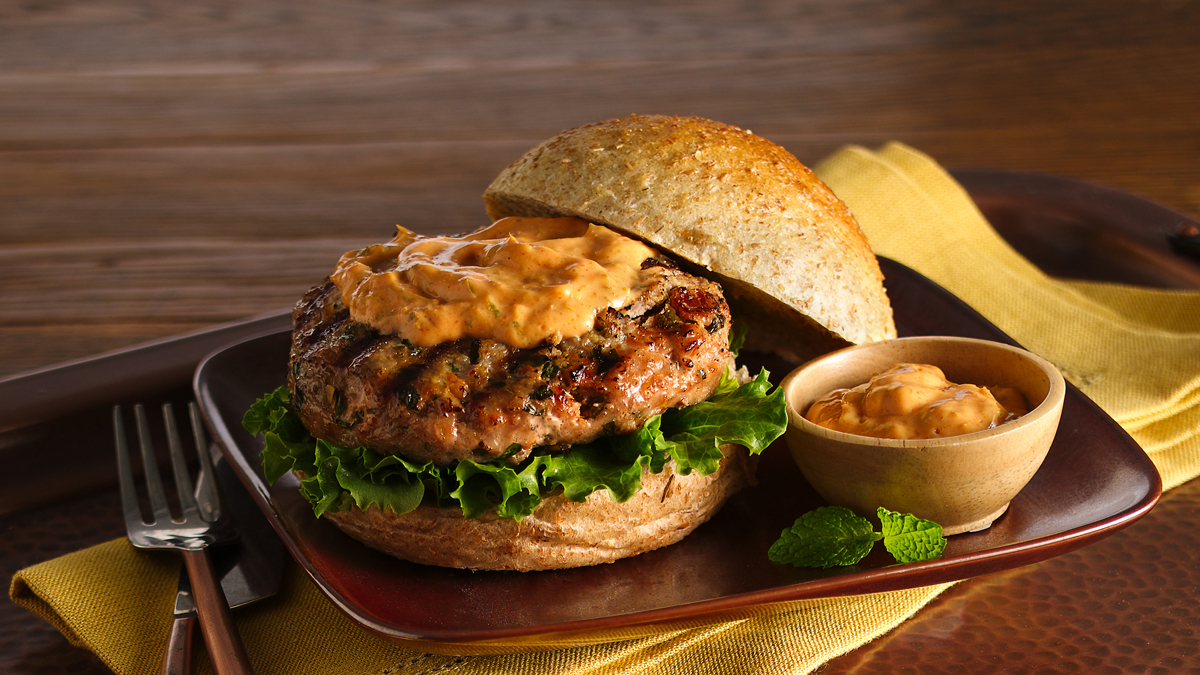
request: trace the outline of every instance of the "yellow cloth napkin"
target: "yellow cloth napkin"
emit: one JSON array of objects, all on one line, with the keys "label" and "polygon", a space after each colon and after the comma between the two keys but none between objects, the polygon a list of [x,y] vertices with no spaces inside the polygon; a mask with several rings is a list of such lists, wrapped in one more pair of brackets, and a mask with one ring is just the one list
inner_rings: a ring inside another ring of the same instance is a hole
[{"label": "yellow cloth napkin", "polygon": [[992,229],[964,190],[935,161],[907,146],[893,142],[876,153],[859,147],[845,148],[815,169],[856,215],[875,251],[913,268],[958,296],[1028,349],[1052,361],[1066,377],[1105,410],[1140,443],[1159,469],[1166,489],[1176,486],[1200,474],[1200,292],[1154,290],[1112,284],[1066,281],[1050,278],[1022,257]]},{"label": "yellow cloth napkin", "polygon": [[[1019,256],[995,234],[963,191],[935,162],[905,146],[893,144],[876,153],[851,146],[820,164],[817,171],[852,208],[877,251],[918,270],[958,295],[1027,347],[1052,361],[1142,442],[1172,487],[1200,473],[1200,294],[1167,292],[1050,279]],[[290,566],[280,595],[234,613],[254,666],[259,674],[470,675],[494,674],[741,673],[803,673],[894,628],[944,590],[949,584],[889,593],[813,601],[787,612],[616,643],[524,655],[451,657],[424,654],[381,642],[353,625],[321,595],[294,564]],[[174,555],[135,551],[123,538],[22,570],[13,579],[9,597],[55,625],[73,643],[94,651],[119,675],[157,672],[165,643],[178,563]],[[198,672],[211,672],[203,659]]]},{"label": "yellow cloth napkin", "polygon": [[[256,673],[260,675],[485,675],[537,675],[643,673],[805,673],[823,662],[891,629],[937,595],[944,586],[807,603],[795,610],[764,618],[730,622],[611,644],[521,655],[457,657],[426,654],[382,642],[356,626],[329,602],[295,564],[289,563],[279,595],[235,611],[235,620]],[[72,643],[94,651],[118,675],[158,674],[167,638],[178,569],[178,557],[170,552],[148,552],[136,550],[123,538],[36,565],[15,575],[9,597],[57,627]],[[201,657],[197,673],[211,673],[209,663]]]}]

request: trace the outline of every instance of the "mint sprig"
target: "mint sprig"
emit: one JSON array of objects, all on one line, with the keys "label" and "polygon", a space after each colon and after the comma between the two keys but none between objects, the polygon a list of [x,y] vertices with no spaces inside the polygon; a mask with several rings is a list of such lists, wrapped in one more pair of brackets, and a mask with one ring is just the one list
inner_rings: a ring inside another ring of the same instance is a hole
[{"label": "mint sprig", "polygon": [[907,514],[901,514],[881,507],[876,511],[882,526],[882,532],[876,532],[871,522],[845,507],[826,506],[804,514],[789,527],[783,530],[780,537],[769,549],[768,558],[774,562],[802,567],[824,568],[853,565],[863,559],[872,549],[876,541],[883,540],[885,548],[900,564],[934,559],[940,556],[947,544],[939,524]]}]

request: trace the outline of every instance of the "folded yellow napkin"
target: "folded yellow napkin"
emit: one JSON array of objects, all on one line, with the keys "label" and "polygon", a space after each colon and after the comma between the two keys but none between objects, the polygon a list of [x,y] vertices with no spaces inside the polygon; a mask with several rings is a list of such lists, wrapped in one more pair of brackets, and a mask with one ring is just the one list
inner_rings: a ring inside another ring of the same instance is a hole
[{"label": "folded yellow napkin", "polygon": [[1104,409],[1140,443],[1160,470],[1166,488],[1174,487],[1200,474],[1200,292],[1154,290],[1113,284],[1065,281],[1047,276],[1012,249],[987,223],[965,191],[934,161],[911,148],[894,142],[877,152],[855,147],[844,149],[817,167],[817,172],[854,212],[876,252],[913,268],[958,296],[1028,349],[1052,361],[1068,379]]},{"label": "folded yellow napkin", "polygon": [[[767,618],[731,622],[605,645],[520,655],[457,657],[426,654],[382,642],[353,624],[323,596],[296,565],[290,563],[279,595],[235,611],[235,620],[255,671],[260,675],[425,675],[474,675],[478,674],[535,675],[633,673],[805,673],[828,659],[888,631],[938,594],[942,587],[811,602],[799,609]],[[146,553],[121,538],[22,570],[14,577],[10,597],[54,625],[73,643],[91,650],[119,675],[158,674],[166,642],[179,562],[171,552]],[[197,673],[211,673],[202,648]]]},{"label": "folded yellow napkin", "polygon": [[[1200,295],[1058,280],[1047,277],[1009,248],[992,230],[963,191],[935,162],[905,146],[893,144],[876,153],[851,146],[822,162],[817,171],[853,209],[876,250],[919,271],[958,295],[1027,347],[1049,358],[1134,435],[1159,467],[1168,486],[1177,485],[1200,472]],[[540,674],[693,673],[804,673],[889,631],[938,595],[949,584],[896,592],[814,601],[775,616],[723,623],[624,642],[524,655],[453,657],[424,654],[382,642],[353,625],[323,597],[294,564],[290,566],[280,595],[234,613],[257,673],[408,675]],[[22,570],[14,577],[9,596],[57,627],[73,643],[93,650],[118,674],[157,673],[166,638],[178,564],[176,556],[135,551],[123,538]],[[211,672],[203,659],[198,672]]]}]

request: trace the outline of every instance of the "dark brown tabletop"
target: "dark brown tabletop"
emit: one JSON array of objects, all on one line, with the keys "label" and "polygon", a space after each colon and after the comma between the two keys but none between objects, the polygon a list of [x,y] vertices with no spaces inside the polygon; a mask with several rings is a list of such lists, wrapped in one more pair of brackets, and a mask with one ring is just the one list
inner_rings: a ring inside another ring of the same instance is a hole
[{"label": "dark brown tabletop", "polygon": [[[0,378],[267,314],[233,332],[265,331],[345,250],[389,237],[395,223],[427,233],[469,230],[486,222],[479,194],[496,173],[533,144],[567,127],[633,112],[701,115],[752,129],[813,164],[845,143],[907,142],[952,168],[1006,239],[1052,275],[1200,289],[1200,264],[1172,250],[1167,239],[1200,215],[1200,4],[1185,1],[1160,3],[740,2],[645,3],[608,3],[189,3],[23,3],[0,11]],[[1200,657],[1200,534],[1196,534],[1200,487],[1195,481],[1165,494],[1151,514],[1107,539],[1044,562],[959,583],[891,633],[825,665],[820,672],[1023,673],[1050,672],[1194,672]],[[191,368],[199,357],[231,335],[223,331],[158,345],[101,370],[124,375],[101,383],[43,373],[26,396],[7,399],[0,423],[0,571],[8,578],[21,567],[122,535],[108,436],[102,434],[111,402],[187,398]],[[71,647],[51,628],[5,600],[0,603],[0,673],[107,673],[88,652]]]}]

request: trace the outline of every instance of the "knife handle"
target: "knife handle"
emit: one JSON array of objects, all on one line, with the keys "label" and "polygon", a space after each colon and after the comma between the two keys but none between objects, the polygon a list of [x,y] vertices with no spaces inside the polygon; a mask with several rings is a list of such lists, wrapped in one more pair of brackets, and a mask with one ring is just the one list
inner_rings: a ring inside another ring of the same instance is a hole
[{"label": "knife handle", "polygon": [[196,620],[193,616],[175,618],[172,625],[167,648],[162,667],[161,675],[190,675],[192,671],[191,666],[191,659],[192,645]]},{"label": "knife handle", "polygon": [[207,549],[182,551],[197,610],[198,617],[207,650],[215,671],[219,675],[251,675],[253,671],[232,620],[232,615],[209,556]]}]

